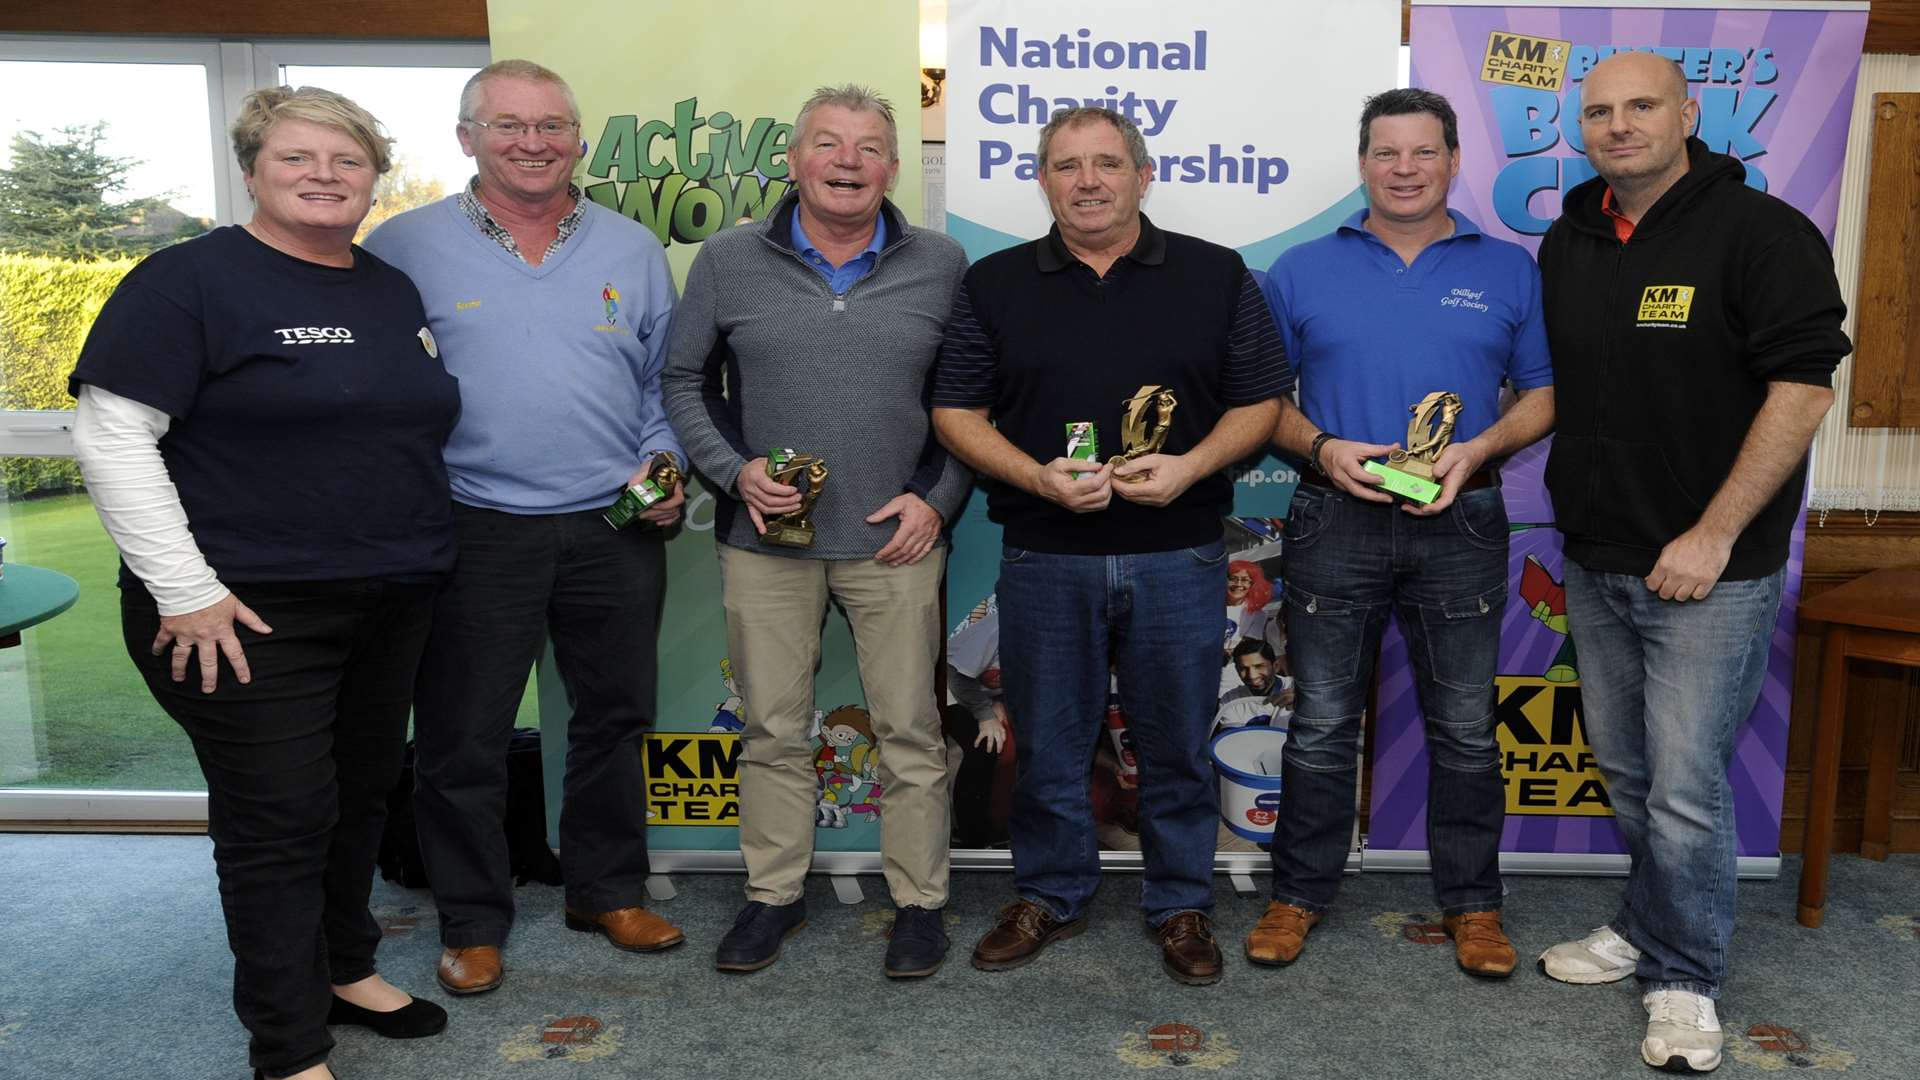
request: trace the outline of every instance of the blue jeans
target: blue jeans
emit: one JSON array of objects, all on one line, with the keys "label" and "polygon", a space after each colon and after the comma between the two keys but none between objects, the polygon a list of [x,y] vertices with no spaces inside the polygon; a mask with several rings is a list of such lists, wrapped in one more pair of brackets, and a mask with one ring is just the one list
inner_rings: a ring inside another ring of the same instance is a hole
[{"label": "blue jeans", "polygon": [[1289,661],[1296,681],[1296,710],[1283,753],[1281,806],[1272,847],[1275,899],[1317,913],[1332,905],[1349,848],[1355,808],[1358,742],[1377,649],[1390,612],[1396,612],[1409,645],[1430,759],[1427,828],[1435,896],[1444,915],[1500,909],[1503,894],[1497,862],[1505,799],[1494,729],[1494,677],[1506,594],[1507,516],[1498,487],[1464,491],[1450,508],[1432,517],[1415,517],[1392,505],[1371,504],[1325,487],[1303,485],[1295,491],[1285,532],[1283,590]]},{"label": "blue jeans", "polygon": [[1718,997],[1735,916],[1736,840],[1732,792],[1726,776],[1738,731],[1750,714],[1762,689],[1785,570],[1760,579],[1718,582],[1704,601],[1664,602],[1636,576],[1588,571],[1569,558],[1564,565],[1570,631],[1580,655],[1583,722],[1632,860],[1623,903],[1611,927],[1643,953],[1636,974],[1645,989],[1677,989]]},{"label": "blue jeans", "polygon": [[1220,659],[1220,625],[1226,574],[1225,544],[1217,541],[1202,548],[1119,556],[1056,555],[1005,547],[997,586],[1003,690],[1017,738],[1017,769],[1009,825],[1017,893],[1063,919],[1079,918],[1096,890],[1100,867],[1090,801],[1090,776],[1096,740],[1102,737],[1111,664],[1139,764],[1138,816],[1144,861],[1142,907],[1155,926],[1181,911],[1210,912],[1219,806],[1206,738],[1217,706]]}]

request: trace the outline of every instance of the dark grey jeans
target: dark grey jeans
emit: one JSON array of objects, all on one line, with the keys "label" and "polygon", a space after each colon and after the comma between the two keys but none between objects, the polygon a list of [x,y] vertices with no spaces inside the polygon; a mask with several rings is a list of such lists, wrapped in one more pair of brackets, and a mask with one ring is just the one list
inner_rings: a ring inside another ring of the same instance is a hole
[{"label": "dark grey jeans", "polygon": [[568,727],[563,802],[559,823],[560,853],[568,906],[595,913],[641,904],[648,867],[641,740],[655,718],[656,642],[666,566],[661,530],[638,525],[616,532],[595,511],[550,515],[518,515],[453,504],[459,554],[454,573],[440,593],[415,696],[416,811],[422,854],[439,910],[443,943],[450,947],[503,944],[513,920],[514,902],[503,822],[507,791],[506,753],[517,709],[543,641],[549,638],[573,711]]},{"label": "dark grey jeans", "polygon": [[1295,492],[1285,533],[1283,587],[1289,661],[1296,680],[1296,711],[1283,753],[1281,805],[1272,847],[1275,899],[1317,912],[1331,906],[1346,859],[1354,814],[1358,739],[1375,655],[1389,613],[1396,613],[1408,642],[1430,758],[1427,824],[1435,896],[1443,915],[1501,908],[1498,850],[1505,805],[1494,724],[1494,680],[1505,595],[1508,521],[1498,486],[1466,491],[1446,510],[1432,517],[1414,517],[1395,505],[1364,502],[1328,488],[1304,485]]}]

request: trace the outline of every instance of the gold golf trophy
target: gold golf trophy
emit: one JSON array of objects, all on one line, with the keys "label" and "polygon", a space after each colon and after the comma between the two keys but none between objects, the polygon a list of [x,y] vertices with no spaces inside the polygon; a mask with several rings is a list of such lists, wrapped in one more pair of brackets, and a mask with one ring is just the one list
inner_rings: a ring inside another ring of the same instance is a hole
[{"label": "gold golf trophy", "polygon": [[1412,419],[1409,426],[1405,449],[1390,452],[1386,463],[1368,462],[1364,469],[1383,478],[1384,489],[1421,504],[1431,504],[1443,489],[1433,478],[1433,467],[1437,458],[1451,441],[1462,406],[1461,398],[1453,392],[1434,391],[1410,408]]},{"label": "gold golf trophy", "polygon": [[682,481],[682,473],[676,455],[670,451],[660,451],[652,456],[645,476],[640,483],[628,487],[602,516],[613,529],[622,529],[637,520],[644,511],[669,497],[674,489]]},{"label": "gold golf trophy", "polygon": [[[1171,389],[1157,385],[1143,385],[1135,395],[1123,401],[1122,434],[1122,452],[1109,459],[1109,465],[1118,466],[1139,457],[1157,453],[1164,447],[1177,401]],[[1149,475],[1143,473],[1123,478],[1127,482],[1142,482]]]},{"label": "gold golf trophy", "polygon": [[768,475],[774,482],[798,488],[802,505],[796,510],[765,519],[766,531],[762,538],[766,543],[791,547],[809,547],[814,543],[815,531],[810,515],[828,477],[828,470],[823,459],[784,448],[771,450],[768,455]]}]

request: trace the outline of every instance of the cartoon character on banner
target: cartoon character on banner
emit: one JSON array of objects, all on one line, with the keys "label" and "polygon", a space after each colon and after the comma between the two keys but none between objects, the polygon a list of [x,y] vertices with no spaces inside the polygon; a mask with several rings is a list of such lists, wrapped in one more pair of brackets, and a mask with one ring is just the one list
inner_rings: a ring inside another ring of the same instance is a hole
[{"label": "cartoon character on banner", "polygon": [[1564,638],[1564,642],[1544,673],[1544,679],[1554,683],[1570,683],[1578,680],[1576,652],[1573,639],[1569,636],[1565,589],[1562,582],[1554,579],[1541,562],[1531,553],[1525,557],[1518,591],[1529,607],[1531,616]]},{"label": "cartoon character on banner", "polygon": [[708,729],[708,733],[737,734],[744,732],[746,711],[733,674],[730,657],[723,657],[719,664],[722,681],[728,692],[728,697],[716,706],[716,712]]},{"label": "cartoon character on banner", "polygon": [[867,711],[855,705],[842,705],[825,714],[818,727],[818,746],[814,758],[819,796],[816,815],[816,827],[845,828],[851,815],[859,815],[868,821],[877,821],[880,815],[883,790],[878,778],[878,749]]},{"label": "cartoon character on banner", "polygon": [[950,740],[950,754],[959,754],[952,778],[953,818],[956,845],[965,848],[987,848],[1004,842],[1017,761],[1012,719],[1004,701],[996,599],[991,593],[976,604],[949,637],[946,650],[948,700],[943,709],[943,728]]},{"label": "cartoon character on banner", "polygon": [[990,594],[971,610],[968,617],[948,638],[949,689],[952,696],[974,716],[975,728],[972,747],[999,756],[1011,741],[1011,724],[1004,702],[1001,679],[996,598]]},{"label": "cartoon character on banner", "polygon": [[1107,850],[1140,851],[1138,828],[1139,766],[1116,674],[1110,670],[1105,727],[1108,738],[1104,743],[1096,743],[1090,793],[1096,837],[1100,847]]}]

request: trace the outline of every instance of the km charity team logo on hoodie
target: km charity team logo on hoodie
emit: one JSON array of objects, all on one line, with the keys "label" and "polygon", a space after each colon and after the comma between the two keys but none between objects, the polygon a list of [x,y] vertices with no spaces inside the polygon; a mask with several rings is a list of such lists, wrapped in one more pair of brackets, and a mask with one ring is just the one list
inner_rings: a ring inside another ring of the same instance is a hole
[{"label": "km charity team logo on hoodie", "polygon": [[1639,326],[1668,326],[1682,329],[1689,321],[1691,305],[1696,290],[1691,285],[1650,285],[1644,289],[1638,309],[1637,318]]}]

